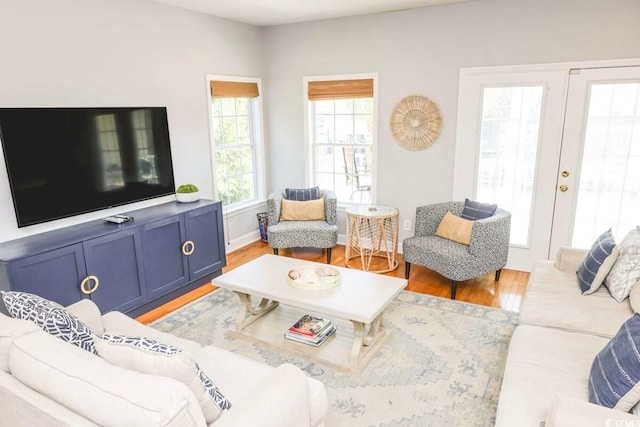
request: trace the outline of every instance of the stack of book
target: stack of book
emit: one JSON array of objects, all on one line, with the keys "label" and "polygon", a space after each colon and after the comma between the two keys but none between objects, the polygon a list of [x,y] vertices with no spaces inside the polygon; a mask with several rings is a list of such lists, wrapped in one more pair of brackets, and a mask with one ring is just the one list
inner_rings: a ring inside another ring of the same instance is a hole
[{"label": "stack of book", "polygon": [[286,339],[317,347],[321,345],[331,336],[335,333],[336,327],[330,320],[306,314],[290,327],[284,335]]}]

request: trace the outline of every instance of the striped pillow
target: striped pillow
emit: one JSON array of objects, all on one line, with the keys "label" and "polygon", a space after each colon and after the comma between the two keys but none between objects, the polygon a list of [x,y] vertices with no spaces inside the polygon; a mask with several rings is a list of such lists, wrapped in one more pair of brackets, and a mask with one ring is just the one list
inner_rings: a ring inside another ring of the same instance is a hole
[{"label": "striped pillow", "polygon": [[640,400],[640,354],[636,351],[640,346],[640,314],[635,314],[622,325],[618,332],[600,352],[595,358],[591,368],[588,385],[589,402],[626,412],[632,409]]},{"label": "striped pillow", "polygon": [[579,285],[583,295],[588,295],[596,291],[604,282],[605,278],[612,268],[618,256],[618,250],[611,229],[600,235],[594,243],[578,269],[577,274]]},{"label": "striped pillow", "polygon": [[471,200],[466,197],[464,207],[462,212],[461,217],[468,220],[478,220],[490,217],[494,214],[497,209],[497,204],[492,204],[479,202]]},{"label": "striped pillow", "polygon": [[320,199],[320,190],[318,186],[302,189],[295,189],[285,188],[285,199],[290,200],[300,201],[304,201],[315,200]]}]

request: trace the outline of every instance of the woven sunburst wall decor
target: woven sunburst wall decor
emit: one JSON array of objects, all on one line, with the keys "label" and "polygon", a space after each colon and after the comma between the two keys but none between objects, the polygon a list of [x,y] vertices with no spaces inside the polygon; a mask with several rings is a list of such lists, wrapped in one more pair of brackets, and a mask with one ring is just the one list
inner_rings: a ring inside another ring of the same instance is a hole
[{"label": "woven sunburst wall decor", "polygon": [[404,98],[395,107],[391,115],[390,125],[393,136],[397,143],[406,149],[416,151],[425,149],[432,145],[439,136],[441,131],[442,121],[440,111],[436,104],[426,97],[417,95],[413,95]]}]

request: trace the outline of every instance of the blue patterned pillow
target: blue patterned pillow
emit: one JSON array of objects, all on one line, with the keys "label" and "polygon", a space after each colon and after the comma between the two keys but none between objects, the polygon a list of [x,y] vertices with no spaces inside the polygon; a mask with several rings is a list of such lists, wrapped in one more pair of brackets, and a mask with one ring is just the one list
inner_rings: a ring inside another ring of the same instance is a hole
[{"label": "blue patterned pillow", "polygon": [[590,402],[603,406],[626,412],[632,409],[640,400],[640,355],[637,351],[640,347],[640,314],[636,313],[624,323],[618,332],[596,356],[592,365],[589,378],[588,389]]},{"label": "blue patterned pillow", "polygon": [[295,189],[285,188],[285,199],[289,200],[302,201],[316,200],[320,198],[320,191],[318,186],[302,189]]},{"label": "blue patterned pillow", "polygon": [[490,217],[494,214],[497,209],[497,204],[491,204],[474,201],[466,198],[464,207],[460,217],[470,220],[478,220]]},{"label": "blue patterned pillow", "polygon": [[611,230],[608,230],[600,235],[596,240],[581,264],[577,271],[578,282],[583,295],[588,295],[594,292],[601,286],[616,260],[618,256],[618,251]]},{"label": "blue patterned pillow", "polygon": [[221,415],[221,411],[226,411],[231,408],[231,404],[219,388],[200,368],[190,355],[175,346],[161,343],[153,339],[144,337],[133,337],[121,335],[113,335],[107,333],[95,341],[99,356],[114,365],[148,374],[165,376],[180,381],[190,388],[196,397],[208,424],[212,423]]},{"label": "blue patterned pillow", "polygon": [[91,329],[73,315],[65,310],[62,306],[54,302],[33,294],[23,292],[7,291],[1,291],[2,298],[7,309],[11,316],[18,319],[29,320],[33,322],[46,332],[92,353],[97,354]]}]

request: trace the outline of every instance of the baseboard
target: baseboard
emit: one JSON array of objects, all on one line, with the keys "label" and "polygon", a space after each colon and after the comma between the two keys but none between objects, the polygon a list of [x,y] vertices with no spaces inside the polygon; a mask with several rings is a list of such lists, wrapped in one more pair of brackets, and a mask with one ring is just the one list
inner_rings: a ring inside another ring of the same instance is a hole
[{"label": "baseboard", "polygon": [[256,231],[248,233],[244,235],[234,239],[226,243],[226,253],[232,252],[240,248],[261,239],[260,238],[260,233],[257,229]]}]

